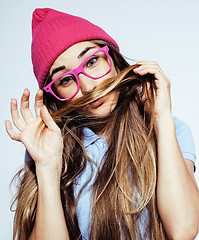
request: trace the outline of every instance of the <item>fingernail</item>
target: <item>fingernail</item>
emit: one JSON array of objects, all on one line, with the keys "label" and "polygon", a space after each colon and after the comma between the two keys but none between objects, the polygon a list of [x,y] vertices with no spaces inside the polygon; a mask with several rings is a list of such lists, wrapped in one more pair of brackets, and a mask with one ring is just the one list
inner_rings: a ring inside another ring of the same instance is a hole
[{"label": "fingernail", "polygon": [[42,94],[40,93],[42,93],[44,92],[40,89],[39,88],[38,93]]},{"label": "fingernail", "polygon": [[29,91],[29,89],[27,87],[25,90],[24,88],[24,93],[28,93]]}]

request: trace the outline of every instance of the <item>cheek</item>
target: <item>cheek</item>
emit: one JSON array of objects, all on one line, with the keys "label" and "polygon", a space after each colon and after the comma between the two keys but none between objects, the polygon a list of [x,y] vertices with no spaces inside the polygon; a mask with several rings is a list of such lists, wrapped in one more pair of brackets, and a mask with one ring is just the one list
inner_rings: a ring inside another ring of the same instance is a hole
[{"label": "cheek", "polygon": [[114,110],[117,104],[117,103],[119,96],[119,91],[114,90],[112,91],[105,96],[105,106],[112,111]]},{"label": "cheek", "polygon": [[78,92],[71,100],[70,98],[70,102],[73,102],[83,96],[82,92],[81,94],[81,90],[80,88]]},{"label": "cheek", "polygon": [[114,65],[113,65],[110,72],[112,76],[116,76],[118,74],[116,69]]},{"label": "cheek", "polygon": [[111,71],[108,73],[103,77],[97,80],[94,80],[96,85],[97,86],[104,82],[105,81],[109,78],[114,77],[118,74],[114,66],[112,66]]}]

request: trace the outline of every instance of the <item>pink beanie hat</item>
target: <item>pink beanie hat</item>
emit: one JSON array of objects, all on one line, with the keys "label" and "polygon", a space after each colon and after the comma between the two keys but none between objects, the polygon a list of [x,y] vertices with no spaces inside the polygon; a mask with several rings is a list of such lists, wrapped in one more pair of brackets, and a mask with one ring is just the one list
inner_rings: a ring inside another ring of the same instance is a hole
[{"label": "pink beanie hat", "polygon": [[68,48],[76,43],[83,41],[94,39],[101,39],[112,43],[118,50],[119,48],[117,44],[104,30],[88,21],[85,19],[47,8],[42,9],[37,9],[33,12],[32,23],[32,42],[31,51],[33,67],[34,72],[38,82],[40,88],[43,88],[44,81],[50,68],[58,56]]}]

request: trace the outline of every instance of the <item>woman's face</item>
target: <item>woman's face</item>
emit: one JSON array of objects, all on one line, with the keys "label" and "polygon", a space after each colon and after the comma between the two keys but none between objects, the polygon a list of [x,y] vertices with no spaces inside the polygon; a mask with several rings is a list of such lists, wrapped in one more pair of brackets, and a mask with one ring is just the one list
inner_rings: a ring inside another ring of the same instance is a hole
[{"label": "woman's face", "polygon": [[[100,49],[100,47],[93,43],[89,41],[86,41],[75,44],[62,53],[55,61],[50,69],[50,75],[53,80],[63,74],[72,70],[76,68],[87,58],[96,51]],[[112,111],[113,111],[117,103],[119,92],[114,90],[99,98],[95,99],[89,104],[83,107],[82,111],[89,113],[91,113],[96,116],[100,116],[100,117],[108,115]],[[85,93],[90,92],[97,86],[108,78],[116,76],[117,71],[111,58],[112,63],[112,67],[110,71],[106,75],[101,77],[97,79],[93,79],[81,73],[78,76],[80,87],[78,93],[74,97],[66,102],[72,102],[83,96]],[[62,95],[67,90],[63,87],[57,90],[59,95]],[[94,60],[93,59],[88,63],[92,66]]]}]

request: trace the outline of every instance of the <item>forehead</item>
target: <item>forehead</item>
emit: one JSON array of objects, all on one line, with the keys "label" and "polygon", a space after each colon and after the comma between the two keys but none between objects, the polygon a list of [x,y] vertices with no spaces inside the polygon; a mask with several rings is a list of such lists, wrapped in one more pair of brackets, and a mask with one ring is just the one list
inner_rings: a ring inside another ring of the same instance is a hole
[{"label": "forehead", "polygon": [[73,45],[66,50],[60,55],[58,57],[54,62],[50,69],[50,74],[52,73],[53,69],[63,65],[68,64],[70,65],[71,62],[75,63],[76,62],[78,63],[80,60],[78,56],[79,56],[81,52],[85,50],[87,48],[91,47],[91,49],[98,49],[99,47],[94,43],[90,41],[83,41],[85,42],[80,42]]}]

